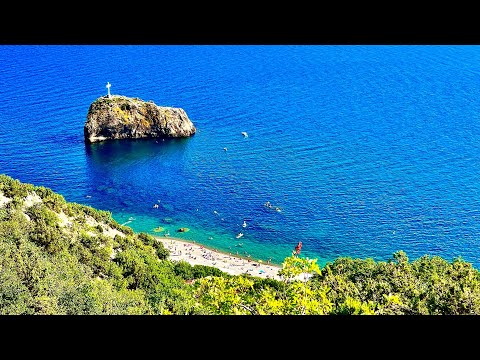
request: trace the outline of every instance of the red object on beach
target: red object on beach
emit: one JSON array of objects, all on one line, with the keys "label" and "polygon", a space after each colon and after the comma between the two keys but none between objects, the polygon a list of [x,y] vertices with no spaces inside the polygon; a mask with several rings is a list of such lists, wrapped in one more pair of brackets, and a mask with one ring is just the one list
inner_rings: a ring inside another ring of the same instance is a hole
[{"label": "red object on beach", "polygon": [[295,248],[295,252],[297,255],[301,253],[300,252],[302,247],[302,242],[300,241]]}]

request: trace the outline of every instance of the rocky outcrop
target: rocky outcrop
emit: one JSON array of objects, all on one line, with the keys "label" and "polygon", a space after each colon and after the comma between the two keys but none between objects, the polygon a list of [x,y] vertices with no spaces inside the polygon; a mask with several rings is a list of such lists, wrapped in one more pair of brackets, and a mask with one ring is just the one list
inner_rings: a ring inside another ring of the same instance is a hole
[{"label": "rocky outcrop", "polygon": [[191,136],[196,132],[196,128],[183,109],[179,108],[157,106],[156,104],[151,101],[146,102],[140,99],[116,95],[107,96],[99,98],[92,103],[88,111],[87,118],[84,128],[84,137],[86,142],[91,143],[114,139],[162,138],[169,137],[187,137]]}]

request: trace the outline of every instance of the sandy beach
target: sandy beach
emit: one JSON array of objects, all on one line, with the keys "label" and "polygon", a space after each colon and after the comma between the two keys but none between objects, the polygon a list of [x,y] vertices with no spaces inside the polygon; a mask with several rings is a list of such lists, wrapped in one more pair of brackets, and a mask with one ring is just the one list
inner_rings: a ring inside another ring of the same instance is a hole
[{"label": "sandy beach", "polygon": [[208,248],[202,245],[176,238],[155,236],[158,240],[162,241],[164,247],[170,250],[170,259],[174,261],[184,260],[193,265],[201,265],[212,266],[232,275],[239,275],[245,273],[262,278],[271,278],[281,280],[281,277],[277,274],[281,267],[263,262],[256,261],[252,259],[247,259],[232,255]]}]

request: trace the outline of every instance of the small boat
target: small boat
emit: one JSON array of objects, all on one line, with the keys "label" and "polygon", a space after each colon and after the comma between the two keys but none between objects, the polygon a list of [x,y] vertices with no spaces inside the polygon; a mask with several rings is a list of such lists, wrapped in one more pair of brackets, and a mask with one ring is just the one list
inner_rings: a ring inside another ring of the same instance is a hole
[{"label": "small boat", "polygon": [[248,135],[247,132],[241,132],[241,133],[245,138],[249,136]]},{"label": "small boat", "polygon": [[245,219],[242,225],[243,228],[246,228],[247,226]]},{"label": "small boat", "polygon": [[244,235],[241,231],[240,233],[236,235],[236,237],[237,239],[242,237]]}]

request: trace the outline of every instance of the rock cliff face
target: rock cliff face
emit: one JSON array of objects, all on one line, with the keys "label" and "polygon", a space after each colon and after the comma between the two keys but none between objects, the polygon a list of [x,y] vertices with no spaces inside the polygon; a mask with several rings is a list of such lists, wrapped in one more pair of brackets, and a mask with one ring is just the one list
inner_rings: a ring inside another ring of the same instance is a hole
[{"label": "rock cliff face", "polygon": [[86,142],[91,143],[114,139],[131,139],[146,138],[169,137],[188,137],[193,135],[197,130],[182,108],[164,107],[158,106],[151,101],[147,102],[137,98],[132,98],[116,95],[100,97],[91,104],[87,116],[87,120],[84,126],[84,137]]}]

